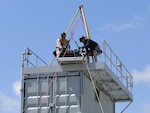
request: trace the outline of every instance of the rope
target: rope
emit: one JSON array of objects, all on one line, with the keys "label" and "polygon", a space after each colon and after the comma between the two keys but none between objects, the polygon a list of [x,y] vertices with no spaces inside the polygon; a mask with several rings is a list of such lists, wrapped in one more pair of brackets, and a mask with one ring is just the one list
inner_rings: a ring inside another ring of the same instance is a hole
[{"label": "rope", "polygon": [[[27,103],[26,103],[23,109],[23,112],[27,107]],[[47,76],[45,75],[44,75],[41,80],[45,80],[43,79]],[[37,85],[39,86],[38,87],[42,84],[41,83]],[[34,92],[33,94],[30,96],[34,96]],[[37,79],[39,79],[38,77]],[[37,89],[38,91],[38,88]]]},{"label": "rope", "polygon": [[53,77],[50,82],[47,89],[44,94],[41,98],[42,98],[39,105],[38,106],[37,111],[36,109],[36,113],[38,113],[38,112],[41,107],[43,100],[43,98],[42,97],[46,95],[47,95],[51,85],[52,85],[52,83],[56,76],[58,72],[58,69],[59,65],[57,65],[57,67],[53,76]]},{"label": "rope", "polygon": [[[42,97],[48,94],[48,93],[53,81],[55,78],[58,72],[59,66],[61,64],[61,62],[58,63],[59,65],[57,65],[57,67],[54,73],[53,77],[50,82],[47,89],[44,94],[41,98],[42,98],[39,105],[38,106],[37,111],[36,109],[36,113],[38,113],[40,108],[41,108],[42,102],[43,102],[43,98]],[[63,58],[65,56],[67,49],[66,49],[63,55]],[[68,49],[69,45],[69,43],[67,47]],[[71,41],[71,38],[70,39]]]},{"label": "rope", "polygon": [[77,21],[73,31],[76,32],[76,30],[78,26],[82,16],[81,17],[81,13]]},{"label": "rope", "polygon": [[[52,83],[56,76],[58,72],[59,65],[61,64],[61,62],[59,62],[56,69],[52,79],[51,80],[49,84],[47,89],[44,94],[41,98],[40,104],[39,104],[37,109],[36,112],[37,113],[39,112],[39,110],[41,107],[43,100],[43,98],[42,97],[48,94],[48,92],[52,84]],[[69,43],[72,38],[73,40],[74,33],[76,30],[78,25],[81,18],[81,16],[80,16],[72,32],[71,33],[69,41]],[[63,57],[64,57],[66,53],[68,48],[69,48],[69,44],[68,44],[66,49],[63,55]]]},{"label": "rope", "polygon": [[89,74],[90,76],[90,77],[94,90],[99,103],[100,108],[102,112],[103,113],[104,113],[104,111],[100,100],[97,92],[96,89],[93,78],[92,77],[90,70],[86,62],[85,64],[86,66]]}]

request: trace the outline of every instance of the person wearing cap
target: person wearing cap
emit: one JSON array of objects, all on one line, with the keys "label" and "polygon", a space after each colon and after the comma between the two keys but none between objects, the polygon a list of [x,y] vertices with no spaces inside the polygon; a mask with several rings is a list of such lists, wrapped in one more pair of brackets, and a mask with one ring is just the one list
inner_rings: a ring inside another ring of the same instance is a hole
[{"label": "person wearing cap", "polygon": [[66,38],[66,33],[64,32],[62,32],[60,37],[56,40],[56,56],[59,57],[62,51],[66,49],[68,45],[68,40]]},{"label": "person wearing cap", "polygon": [[97,42],[94,41],[90,39],[88,39],[84,36],[81,36],[79,39],[79,41],[83,43],[85,45],[81,48],[85,48],[86,50],[87,63],[89,63],[89,56],[93,56],[94,58],[94,62],[97,62],[97,55],[102,53],[102,49],[101,51],[100,47]]}]

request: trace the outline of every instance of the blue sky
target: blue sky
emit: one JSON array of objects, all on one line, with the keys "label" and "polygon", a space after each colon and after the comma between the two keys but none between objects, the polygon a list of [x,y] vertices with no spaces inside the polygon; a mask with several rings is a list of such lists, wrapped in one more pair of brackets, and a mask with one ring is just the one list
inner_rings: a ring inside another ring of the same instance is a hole
[{"label": "blue sky", "polygon": [[[43,1],[37,0],[0,0],[0,52],[1,50],[0,59],[0,70],[1,75],[0,84],[0,113],[20,113],[20,97],[19,88],[20,84],[21,62],[22,53],[25,47],[28,47],[36,53],[47,62],[49,62],[53,56],[52,52],[55,48],[55,43],[61,32],[66,30],[73,16],[79,5],[83,5],[90,33],[92,39],[98,42],[101,47],[103,38],[110,45],[113,50],[122,61],[134,77],[134,86],[133,91],[134,101],[124,113],[150,113],[150,97],[149,99],[150,91],[150,54],[149,50],[150,46],[150,1],[148,0],[109,0],[99,0],[95,1],[81,0],[41,0]],[[78,29],[75,31],[78,32],[74,35],[74,39],[79,43],[78,39],[80,35],[85,35]],[[117,112],[122,108],[119,105]],[[78,27],[82,27],[81,23]]]}]

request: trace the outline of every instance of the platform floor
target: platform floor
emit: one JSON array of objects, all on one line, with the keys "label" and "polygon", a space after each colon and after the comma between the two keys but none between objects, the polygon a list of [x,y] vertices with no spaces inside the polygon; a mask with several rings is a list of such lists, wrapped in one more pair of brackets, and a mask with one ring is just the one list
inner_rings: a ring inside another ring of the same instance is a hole
[{"label": "platform floor", "polygon": [[60,57],[56,59],[60,62],[61,62],[61,65],[70,64],[77,64],[84,63],[85,62],[85,58],[81,56],[79,57]]}]

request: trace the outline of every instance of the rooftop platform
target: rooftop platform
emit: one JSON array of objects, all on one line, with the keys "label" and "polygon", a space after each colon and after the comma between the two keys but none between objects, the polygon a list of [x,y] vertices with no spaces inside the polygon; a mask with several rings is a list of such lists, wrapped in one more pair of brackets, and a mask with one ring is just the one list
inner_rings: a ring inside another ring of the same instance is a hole
[{"label": "rooftop platform", "polygon": [[[101,55],[102,62],[93,63],[89,63],[87,64],[89,68],[90,72],[88,72],[87,67],[85,63],[85,58],[82,57],[82,55],[77,57],[60,57],[55,61],[57,61],[62,62],[59,64],[57,63],[53,65],[52,63],[48,64],[45,62],[32,51],[28,48],[26,48],[24,54],[23,52],[22,68],[23,66],[22,71],[23,75],[26,76],[32,74],[38,74],[39,76],[43,74],[47,74],[52,75],[57,72],[58,73],[80,72],[84,72],[84,75],[89,79],[90,79],[89,75],[91,72],[91,74],[94,80],[96,87],[102,91],[111,98],[112,101],[132,101],[133,99],[132,91],[133,85],[133,78],[132,76],[124,65],[114,52],[112,50],[108,44],[104,41],[103,42],[103,52]],[[34,56],[35,62],[31,62],[30,59],[34,59],[30,57]],[[39,66],[39,61],[41,61],[44,66]]]},{"label": "rooftop platform", "polygon": [[[38,84],[38,79],[42,80],[50,77],[51,80],[54,76],[60,77],[62,78],[67,76],[68,77],[73,78],[77,75],[81,75],[88,80],[92,85],[94,81],[95,88],[102,92],[113,102],[129,102],[129,103],[123,110],[123,111],[132,103],[133,99],[132,91],[133,85],[133,77],[121,61],[117,56],[112,50],[108,44],[104,41],[103,42],[103,52],[101,55],[101,61],[94,63],[85,63],[85,58],[81,55],[77,57],[58,57],[60,58],[53,57],[53,58],[49,64],[42,60],[41,58],[28,48],[26,48],[24,54],[23,52],[22,65],[22,81],[31,80],[31,81],[38,77],[37,82]],[[24,82],[22,82],[22,87],[24,84]],[[24,96],[23,92],[22,94],[22,98]],[[52,62],[55,60],[57,62]],[[71,81],[74,82],[74,81],[75,80]],[[22,89],[23,91],[23,86]]]},{"label": "rooftop platform", "polygon": [[[115,75],[109,68],[105,63],[106,62],[99,62],[97,63],[89,63],[88,66],[92,75],[94,81],[96,85],[96,87],[105,93],[111,100],[116,102],[117,101],[129,101],[133,100],[133,98],[132,94],[128,88],[121,82],[119,78],[115,76]],[[37,74],[42,76],[44,74],[53,75],[57,70],[57,73],[62,73],[79,72],[84,72],[84,75],[87,76],[88,79],[91,79],[89,78],[89,74],[88,72],[85,64],[71,64],[67,65],[61,65],[49,66],[49,65],[37,67],[28,67],[24,68],[23,73],[23,75],[28,76],[28,78],[30,78],[30,74],[33,75],[37,76]]]}]

